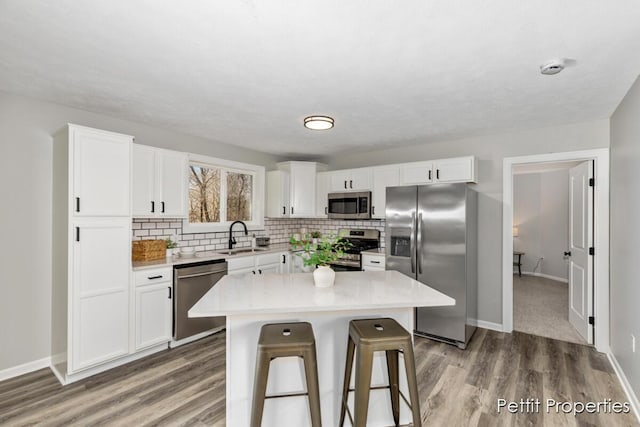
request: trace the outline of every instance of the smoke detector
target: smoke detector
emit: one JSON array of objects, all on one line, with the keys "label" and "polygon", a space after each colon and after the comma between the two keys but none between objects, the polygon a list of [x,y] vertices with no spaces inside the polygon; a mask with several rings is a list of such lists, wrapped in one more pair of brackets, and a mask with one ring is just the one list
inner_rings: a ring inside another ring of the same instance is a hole
[{"label": "smoke detector", "polygon": [[554,60],[540,66],[540,70],[541,74],[546,75],[554,75],[559,73],[565,68],[565,64],[563,60]]}]

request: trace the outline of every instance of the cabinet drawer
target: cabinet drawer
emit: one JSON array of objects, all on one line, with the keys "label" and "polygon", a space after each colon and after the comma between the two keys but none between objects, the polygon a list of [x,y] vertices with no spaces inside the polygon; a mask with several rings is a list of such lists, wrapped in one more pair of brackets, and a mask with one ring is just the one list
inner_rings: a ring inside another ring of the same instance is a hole
[{"label": "cabinet drawer", "polygon": [[272,253],[268,254],[258,255],[256,260],[256,264],[257,266],[261,266],[271,264],[277,264],[282,262],[282,254],[280,253]]},{"label": "cabinet drawer", "polygon": [[363,254],[362,257],[362,266],[363,268],[368,267],[372,267],[379,268],[384,270],[385,268],[385,257],[383,256],[367,255]]},{"label": "cabinet drawer", "polygon": [[226,260],[228,264],[228,270],[230,271],[240,269],[249,268],[253,268],[255,264],[255,256],[246,256],[248,257],[230,258]]},{"label": "cabinet drawer", "polygon": [[147,269],[139,271],[134,272],[134,280],[135,286],[140,286],[165,282],[173,282],[173,273],[171,268],[159,268],[157,269]]}]

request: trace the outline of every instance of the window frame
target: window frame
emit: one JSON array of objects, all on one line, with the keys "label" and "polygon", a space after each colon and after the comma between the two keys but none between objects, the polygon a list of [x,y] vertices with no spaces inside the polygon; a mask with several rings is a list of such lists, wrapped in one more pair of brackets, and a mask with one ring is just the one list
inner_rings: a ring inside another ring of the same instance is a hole
[{"label": "window frame", "polygon": [[227,221],[215,223],[190,223],[188,212],[190,204],[189,201],[189,180],[191,172],[189,169],[192,164],[208,168],[220,168],[221,172],[220,193],[221,193],[220,206],[220,217],[226,219],[227,191],[227,172],[242,173],[252,175],[252,193],[251,206],[252,220],[244,222],[250,230],[264,230],[264,199],[265,177],[265,167],[263,166],[239,162],[206,156],[193,154],[188,155],[186,182],[187,189],[186,194],[187,217],[183,221],[183,234],[206,233],[228,231],[232,221]]}]

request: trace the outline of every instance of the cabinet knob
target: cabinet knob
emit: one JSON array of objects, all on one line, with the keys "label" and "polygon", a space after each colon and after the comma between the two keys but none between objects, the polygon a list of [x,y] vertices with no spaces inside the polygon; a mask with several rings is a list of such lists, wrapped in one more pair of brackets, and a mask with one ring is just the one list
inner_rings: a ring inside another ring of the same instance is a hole
[{"label": "cabinet knob", "polygon": [[165,203],[163,200],[161,203],[161,213],[165,213]]},{"label": "cabinet knob", "polygon": [[283,215],[286,215],[286,208],[287,207],[283,206]]},{"label": "cabinet knob", "polygon": [[347,182],[345,179],[344,184],[344,188],[347,189]]},{"label": "cabinet knob", "polygon": [[436,179],[437,179],[441,178],[439,176],[439,169],[437,169],[436,172]]},{"label": "cabinet knob", "polygon": [[432,178],[432,172],[430,169],[428,172],[428,180],[430,181]]},{"label": "cabinet knob", "polygon": [[352,181],[352,180],[349,181],[350,185],[349,183],[351,190],[353,188]]},{"label": "cabinet knob", "polygon": [[80,212],[80,197],[76,197],[76,212]]},{"label": "cabinet knob", "polygon": [[151,201],[151,213],[154,213],[155,211],[155,202],[153,201]]},{"label": "cabinet knob", "polygon": [[168,287],[168,299],[172,299],[172,288],[170,287]]}]

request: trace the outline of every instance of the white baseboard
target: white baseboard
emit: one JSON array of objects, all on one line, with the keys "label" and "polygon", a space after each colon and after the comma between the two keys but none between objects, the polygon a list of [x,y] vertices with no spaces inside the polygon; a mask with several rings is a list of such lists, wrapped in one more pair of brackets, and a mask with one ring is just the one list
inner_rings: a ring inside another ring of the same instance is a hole
[{"label": "white baseboard", "polygon": [[[523,270],[522,275],[526,275],[540,277],[549,279],[557,281],[564,283],[568,283],[568,279],[550,275],[535,272],[528,272],[524,271]],[[515,275],[518,272],[514,272]]]},{"label": "white baseboard", "polygon": [[502,324],[494,323],[476,319],[468,319],[468,323],[473,326],[496,331],[503,332],[503,328]]},{"label": "white baseboard", "polygon": [[46,357],[39,360],[34,361],[0,371],[0,381],[6,380],[15,377],[29,373],[40,369],[47,368],[51,365],[51,357]]},{"label": "white baseboard", "polygon": [[613,353],[609,352],[608,351],[607,356],[609,360],[612,365],[614,370],[631,405],[633,411],[639,423],[640,421],[640,402],[637,397],[633,390],[624,373]]}]

